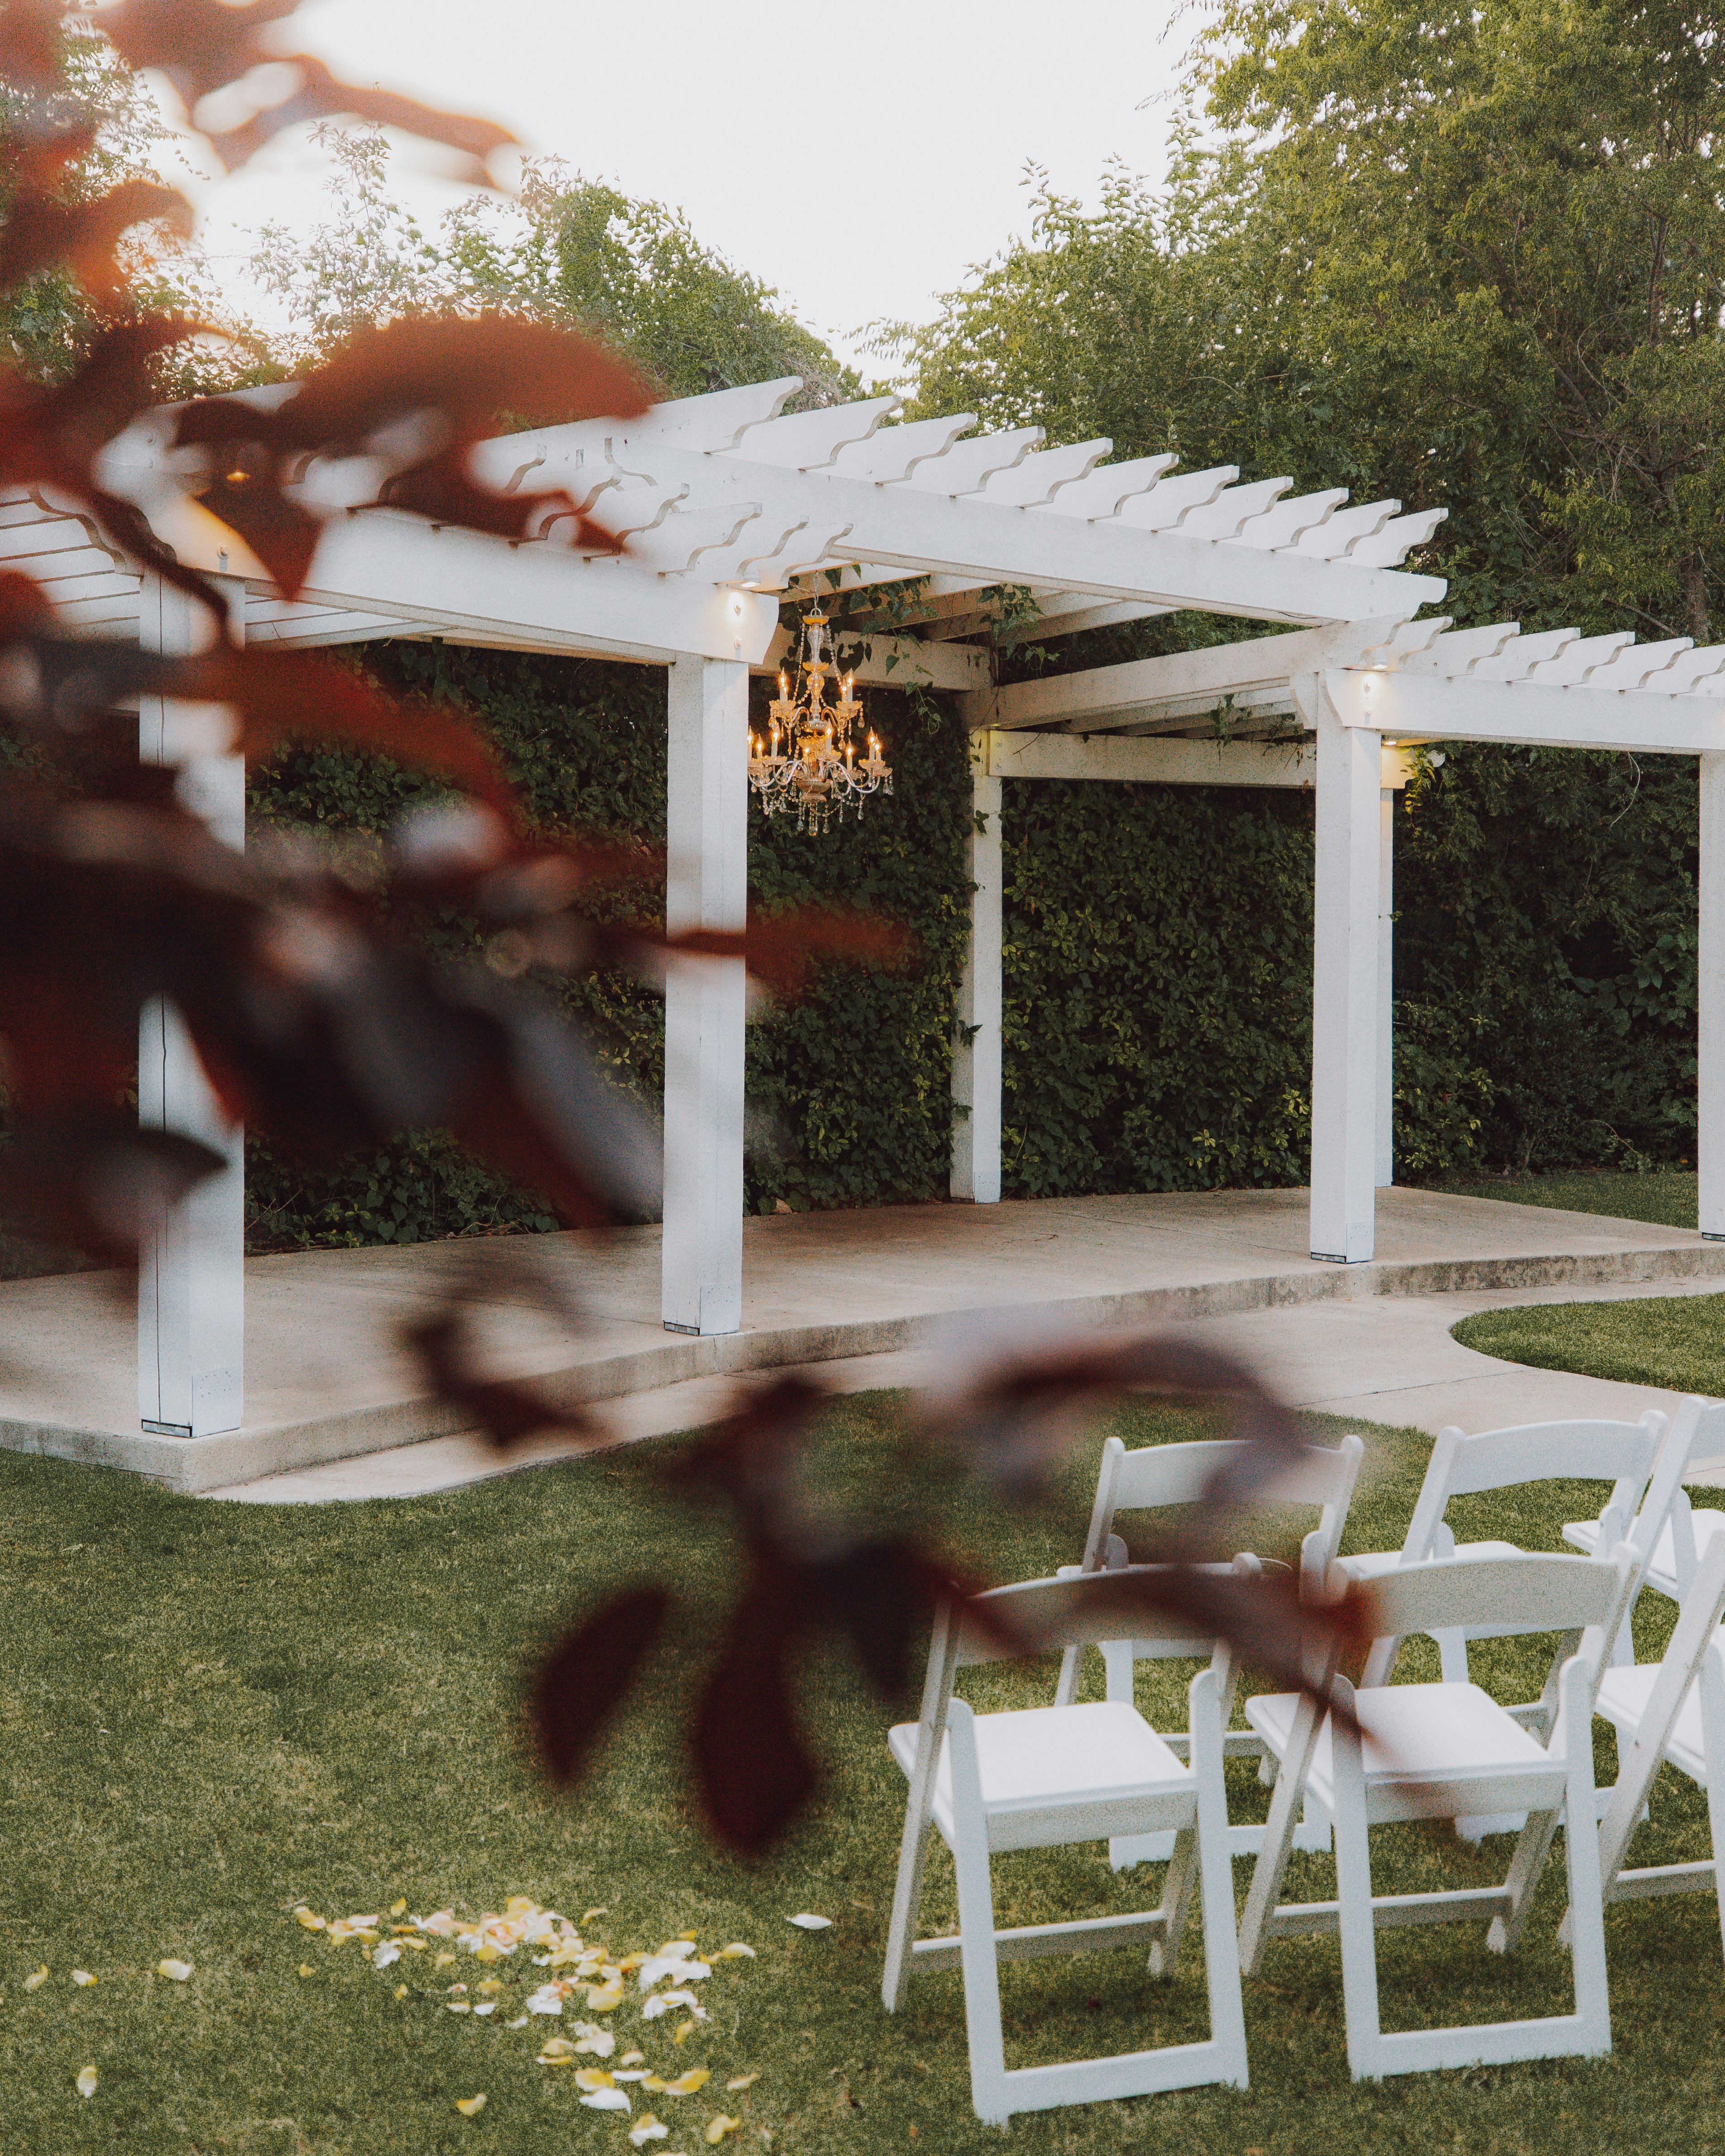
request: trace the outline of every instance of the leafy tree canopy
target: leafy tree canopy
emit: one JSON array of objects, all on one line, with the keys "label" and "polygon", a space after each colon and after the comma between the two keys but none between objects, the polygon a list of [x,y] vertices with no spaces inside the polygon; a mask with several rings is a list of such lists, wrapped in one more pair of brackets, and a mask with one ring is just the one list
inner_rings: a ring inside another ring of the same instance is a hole
[{"label": "leafy tree canopy", "polygon": [[1717,11],[1625,0],[1486,0],[1476,8],[1398,0],[1228,0],[1195,50],[1191,89],[1219,135],[1203,141],[1189,117],[1166,191],[1157,198],[1116,173],[1094,214],[1040,187],[1032,234],[947,300],[937,321],[895,339],[926,408],[976,408],[996,423],[1042,422],[1057,439],[1107,432],[1123,452],[1175,448],[1189,465],[1218,462],[1452,511],[1424,563],[1452,579],[1446,612],[1705,638],[1719,599],[1725,485],[1717,452],[1725,423],[1725,216],[1713,157],[1725,96]]}]

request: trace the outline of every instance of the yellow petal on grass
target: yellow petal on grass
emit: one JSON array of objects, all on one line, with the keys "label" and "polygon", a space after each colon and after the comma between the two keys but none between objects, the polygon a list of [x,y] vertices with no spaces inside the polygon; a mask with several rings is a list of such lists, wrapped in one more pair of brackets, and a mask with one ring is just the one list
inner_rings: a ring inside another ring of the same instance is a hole
[{"label": "yellow petal on grass", "polygon": [[399,1917],[406,1912],[408,1904],[404,1898],[399,1899],[392,1905],[388,1913],[393,1917]]},{"label": "yellow petal on grass", "polygon": [[574,2076],[577,2085],[587,2092],[614,2086],[611,2072],[605,2070],[591,2066],[577,2069]]},{"label": "yellow petal on grass", "polygon": [[323,1930],[328,1928],[326,1920],[314,1913],[308,1907],[300,1907],[295,1910],[295,1913],[300,1924],[309,1930]]},{"label": "yellow petal on grass", "polygon": [[668,2138],[670,2130],[649,2112],[631,2128],[628,2138],[634,2147],[639,2150],[650,2140]]},{"label": "yellow petal on grass", "polygon": [[479,2092],[468,2098],[456,2100],[455,2107],[459,2113],[468,2118],[475,2117],[485,2106],[488,2099],[485,2092]]},{"label": "yellow petal on grass", "polygon": [[44,1962],[30,1975],[24,1979],[23,1988],[26,1993],[33,1992],[47,1981],[49,1974],[48,1965]]},{"label": "yellow petal on grass", "polygon": [[755,1948],[745,1943],[734,1941],[709,1958],[714,1960],[726,1960],[742,1958],[757,1958]]},{"label": "yellow petal on grass", "polygon": [[760,2078],[759,2071],[756,2071],[734,2076],[729,2079],[725,2086],[728,2093],[747,2089]]},{"label": "yellow petal on grass", "polygon": [[579,1920],[579,1924],[583,1926],[593,1918],[602,1914],[608,1913],[608,1905],[601,1905],[584,1910]]},{"label": "yellow petal on grass", "polygon": [[711,2077],[711,2070],[704,2067],[690,2069],[678,2079],[665,2083],[665,2092],[680,2095],[688,2095],[698,2092]]},{"label": "yellow petal on grass", "polygon": [[179,1983],[186,1982],[193,1972],[193,1965],[176,1958],[164,1958],[157,1964],[157,1973],[167,1979]]},{"label": "yellow petal on grass", "polygon": [[645,2055],[639,2050],[632,2050],[623,2054],[619,2064],[624,2066],[629,2066],[644,2062]]},{"label": "yellow petal on grass", "polygon": [[75,1968],[70,1972],[71,1980],[74,1986],[80,1988],[93,1987],[98,1983],[97,1978],[90,1972]]},{"label": "yellow petal on grass", "polygon": [[673,2041],[675,2045],[681,2046],[697,2026],[696,2022],[691,2018],[681,2022],[674,2032]]},{"label": "yellow petal on grass", "polygon": [[572,2064],[578,2055],[578,2046],[564,2037],[554,2036],[547,2039],[537,2057],[537,2062],[548,2066],[562,2066]]},{"label": "yellow petal on grass", "polygon": [[502,1980],[492,1977],[480,1982],[476,1988],[480,1994],[491,1994],[501,1991],[505,1987]]},{"label": "yellow petal on grass", "polygon": [[298,1969],[298,1976],[302,1979],[308,1979],[316,1975],[316,1972],[314,1967],[308,1964],[301,1964]]},{"label": "yellow petal on grass", "polygon": [[93,2097],[98,2087],[99,2076],[96,2067],[93,2065],[87,2065],[80,2071],[75,2078],[74,2086],[78,2094],[82,2097],[88,2098]]},{"label": "yellow petal on grass", "polygon": [[403,1984],[397,1987],[393,1995],[398,1999],[408,1997],[409,1989],[407,1984]]},{"label": "yellow petal on grass", "polygon": [[431,1965],[434,1969],[450,1969],[454,1966],[455,1956],[451,1953],[440,1953]]},{"label": "yellow petal on grass", "polygon": [[737,2130],[742,2123],[742,2119],[721,2113],[711,2120],[705,2130],[703,2138],[709,2146],[716,2146],[728,2134]]},{"label": "yellow petal on grass", "polygon": [[613,2010],[623,2003],[626,1988],[620,1978],[614,1982],[603,1986],[588,1986],[586,1995],[586,2006],[590,2012],[608,2012]]}]

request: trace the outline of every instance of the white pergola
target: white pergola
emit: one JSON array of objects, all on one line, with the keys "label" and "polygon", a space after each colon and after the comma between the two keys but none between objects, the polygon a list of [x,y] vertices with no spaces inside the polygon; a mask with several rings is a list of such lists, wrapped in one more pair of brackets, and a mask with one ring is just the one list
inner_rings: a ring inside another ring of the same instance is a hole
[{"label": "white pergola", "polygon": [[[1316,787],[1317,798],[1312,1250],[1349,1264],[1372,1256],[1373,1188],[1390,1179],[1389,802],[1409,767],[1395,746],[1428,739],[1533,741],[1702,755],[1702,1224],[1725,1235],[1725,1160],[1711,1136],[1725,1106],[1725,961],[1722,951],[1725,653],[1414,622],[1445,586],[1399,567],[1445,513],[1291,492],[1284,479],[1240,485],[1233,466],[1181,474],[1166,455],[1108,464],[1108,441],[1046,449],[1036,429],[977,435],[971,416],[898,423],[892,397],[784,416],[794,378],[656,406],[641,421],[550,428],[492,439],[474,453],[480,475],[498,487],[560,488],[629,543],[621,558],[575,552],[567,518],[516,542],[366,506],[376,478],[352,464],[312,463],[298,487],[328,520],[305,592],[284,601],[260,565],[190,495],[190,461],[169,449],[172,415],[152,417],[114,446],[103,476],[138,503],[182,559],[223,579],[246,638],[307,646],[405,637],[661,665],[669,668],[668,925],[739,929],[746,920],[747,679],[780,661],[779,602],[842,582],[880,599],[878,633],[863,613],[858,680],[959,692],[974,736],[973,930],[955,1039],[953,1197],[993,1203],[1000,1191],[1000,793],[1009,777]],[[141,1116],[218,1143],[231,1163],[172,1219],[145,1266],[140,1306],[140,1415],[146,1428],[200,1435],[239,1426],[244,1414],[241,1135],[223,1124],[172,1010],[154,1009],[142,1029]],[[672,1331],[721,1334],[741,1327],[745,983],[740,962],[678,962],[667,985],[663,1320]],[[190,648],[193,612],[49,493],[0,494],[0,557],[43,583],[66,626],[167,651]],[[1033,594],[1032,631],[1053,634],[1186,608],[1291,628],[1294,633],[993,690],[982,633],[997,585]],[[243,844],[243,773],[195,706],[142,711],[142,753],[184,766],[182,790],[231,844]]]}]

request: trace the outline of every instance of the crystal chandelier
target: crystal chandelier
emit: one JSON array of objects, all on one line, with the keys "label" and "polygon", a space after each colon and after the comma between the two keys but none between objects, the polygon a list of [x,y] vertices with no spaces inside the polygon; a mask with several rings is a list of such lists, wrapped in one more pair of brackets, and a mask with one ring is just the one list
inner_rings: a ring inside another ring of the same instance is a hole
[{"label": "crystal chandelier", "polygon": [[803,618],[807,651],[800,662],[795,696],[784,669],[778,675],[778,697],[771,703],[769,738],[750,734],[749,781],[769,817],[794,807],[799,828],[819,834],[851,808],[860,815],[865,798],[880,789],[892,793],[892,771],[883,759],[879,736],[868,732],[865,754],[859,757],[851,729],[860,722],[862,706],[855,696],[853,672],[836,681],[837,696],[827,701],[829,677],[837,676],[836,664],[827,656],[827,616],[815,612]]}]

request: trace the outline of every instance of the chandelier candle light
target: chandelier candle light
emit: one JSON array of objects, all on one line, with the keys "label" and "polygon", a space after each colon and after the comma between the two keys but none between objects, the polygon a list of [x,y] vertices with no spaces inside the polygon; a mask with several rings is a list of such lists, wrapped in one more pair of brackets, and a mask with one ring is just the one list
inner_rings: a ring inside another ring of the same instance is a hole
[{"label": "chandelier candle light", "polygon": [[854,695],[854,673],[837,680],[837,698],[826,701],[828,677],[838,675],[836,664],[826,655],[828,617],[816,612],[805,617],[806,654],[799,665],[797,693],[793,697],[786,671],[779,670],[778,698],[771,702],[769,739],[750,734],[749,781],[769,817],[794,806],[799,829],[823,834],[834,817],[853,807],[860,817],[864,799],[880,788],[892,793],[892,771],[883,759],[879,736],[868,732],[865,755],[858,757],[851,729],[860,721],[862,707]]}]

